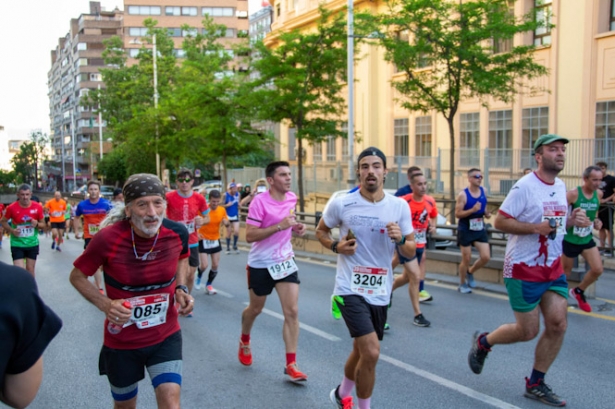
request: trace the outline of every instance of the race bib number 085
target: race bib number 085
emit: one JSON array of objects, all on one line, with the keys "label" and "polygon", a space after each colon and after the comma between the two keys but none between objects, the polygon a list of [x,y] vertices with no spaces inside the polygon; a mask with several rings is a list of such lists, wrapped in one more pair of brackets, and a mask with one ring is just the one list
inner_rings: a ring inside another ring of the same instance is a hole
[{"label": "race bib number 085", "polygon": [[167,311],[169,303],[169,294],[151,294],[128,299],[132,306],[132,315],[130,321],[136,324],[137,328],[142,329],[157,326],[165,323],[166,321]]},{"label": "race bib number 085", "polygon": [[387,285],[386,287],[387,279],[388,269],[384,268],[359,266],[355,266],[353,270],[351,286],[351,291],[361,295],[387,295]]}]

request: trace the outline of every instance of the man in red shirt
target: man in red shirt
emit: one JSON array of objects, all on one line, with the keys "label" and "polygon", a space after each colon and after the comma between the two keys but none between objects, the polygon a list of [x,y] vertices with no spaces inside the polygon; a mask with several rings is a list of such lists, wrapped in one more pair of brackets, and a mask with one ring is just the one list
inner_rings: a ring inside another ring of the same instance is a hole
[{"label": "man in red shirt", "polygon": [[177,174],[177,178],[178,190],[170,192],[166,194],[167,204],[167,217],[184,225],[188,231],[189,235],[189,245],[190,249],[189,266],[187,274],[187,284],[190,294],[193,287],[196,269],[199,265],[198,238],[197,230],[204,224],[209,223],[209,209],[206,201],[203,196],[192,190],[194,181],[192,171],[186,168],[180,168]]},{"label": "man in red shirt", "polygon": [[[167,203],[163,183],[153,174],[137,174],[129,177],[123,189],[125,206],[115,206],[101,225],[105,226],[94,236],[82,255],[74,263],[75,267],[70,275],[70,281],[79,292],[106,315],[104,341],[99,360],[100,375],[107,375],[116,407],[136,408],[138,382],[143,379],[146,368],[154,386],[159,407],[179,407],[182,366],[182,345],[178,314],[187,315],[192,311],[194,300],[188,293],[186,278],[188,251],[188,236],[185,227],[164,217]],[[107,295],[101,294],[87,279],[103,266]]]}]

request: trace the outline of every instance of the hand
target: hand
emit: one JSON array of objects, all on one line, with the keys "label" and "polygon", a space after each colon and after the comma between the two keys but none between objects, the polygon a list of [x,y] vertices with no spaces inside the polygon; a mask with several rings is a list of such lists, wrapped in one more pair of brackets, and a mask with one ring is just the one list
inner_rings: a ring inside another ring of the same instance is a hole
[{"label": "hand", "polygon": [[428,228],[428,232],[431,234],[435,233],[436,231],[437,230],[435,225],[431,225],[431,223]]},{"label": "hand", "polygon": [[540,235],[547,236],[556,229],[551,228],[550,223],[549,225],[549,220],[546,220],[536,225],[535,233]]},{"label": "hand", "polygon": [[480,202],[476,202],[472,209],[474,211],[472,212],[477,212],[481,210],[482,204]]},{"label": "hand", "polygon": [[37,227],[38,223],[38,221],[34,219],[32,219],[31,222],[32,227],[35,228]]},{"label": "hand", "polygon": [[192,312],[194,305],[194,298],[190,295],[181,290],[177,290],[175,293],[175,299],[177,303],[179,303],[180,307],[178,311],[179,315],[185,316]]},{"label": "hand", "polygon": [[18,227],[17,227],[12,230],[12,234],[16,237],[19,237],[21,232],[19,225]]},{"label": "hand", "polygon": [[396,243],[397,243],[401,241],[403,236],[401,232],[401,230],[399,226],[396,222],[390,222],[386,225],[388,236]]},{"label": "hand", "polygon": [[281,228],[283,230],[285,230],[289,228],[292,228],[300,223],[297,222],[294,214],[286,217],[278,224]]},{"label": "hand", "polygon": [[591,225],[591,221],[590,220],[587,216],[585,210],[580,208],[575,208],[572,212],[571,216],[572,222],[573,225],[577,227],[587,227]]},{"label": "hand", "polygon": [[195,224],[195,226],[197,229],[204,225],[204,218],[200,216],[196,216],[194,220]]},{"label": "hand", "polygon": [[357,245],[357,241],[356,239],[352,239],[348,240],[347,235],[343,237],[342,237],[338,243],[337,250],[338,254],[349,255],[354,255],[358,246]]},{"label": "hand", "polygon": [[106,314],[108,320],[113,323],[121,326],[128,322],[132,315],[132,310],[121,305],[128,300],[122,299],[116,299],[111,301],[108,307]]},{"label": "hand", "polygon": [[603,224],[601,220],[597,218],[594,221],[594,228],[597,230],[601,230],[603,226]]},{"label": "hand", "polygon": [[299,223],[292,227],[293,232],[299,236],[303,236],[304,235],[306,230],[306,226],[304,224],[300,223]]}]

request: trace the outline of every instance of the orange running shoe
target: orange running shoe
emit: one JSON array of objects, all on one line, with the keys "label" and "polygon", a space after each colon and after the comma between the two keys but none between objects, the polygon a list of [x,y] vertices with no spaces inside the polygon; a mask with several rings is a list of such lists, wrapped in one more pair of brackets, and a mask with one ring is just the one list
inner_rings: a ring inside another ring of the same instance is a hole
[{"label": "orange running shoe", "polygon": [[252,357],[250,343],[245,343],[245,344],[240,340],[239,346],[238,357],[241,364],[246,366],[250,366],[252,363]]},{"label": "orange running shoe", "polygon": [[307,381],[307,375],[300,371],[297,366],[296,362],[293,362],[289,364],[285,367],[284,373],[290,378],[288,379],[292,382],[302,382]]}]

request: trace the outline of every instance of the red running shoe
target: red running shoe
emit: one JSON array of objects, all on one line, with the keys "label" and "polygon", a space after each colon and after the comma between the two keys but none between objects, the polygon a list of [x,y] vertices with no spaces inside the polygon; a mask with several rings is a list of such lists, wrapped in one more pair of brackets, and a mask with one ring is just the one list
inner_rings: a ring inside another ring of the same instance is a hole
[{"label": "red running shoe", "polygon": [[253,362],[252,357],[250,343],[245,343],[245,344],[240,340],[239,346],[238,357],[239,360],[242,365],[246,366],[250,366]]},{"label": "red running shoe", "polygon": [[569,295],[574,301],[575,299],[577,303],[579,308],[585,312],[591,312],[592,310],[591,305],[587,302],[583,292],[578,293],[576,292],[576,288],[574,288],[569,289]]},{"label": "red running shoe", "polygon": [[300,371],[297,366],[296,362],[293,362],[289,364],[285,367],[284,373],[290,378],[288,379],[292,382],[302,382],[307,381],[307,375]]}]

